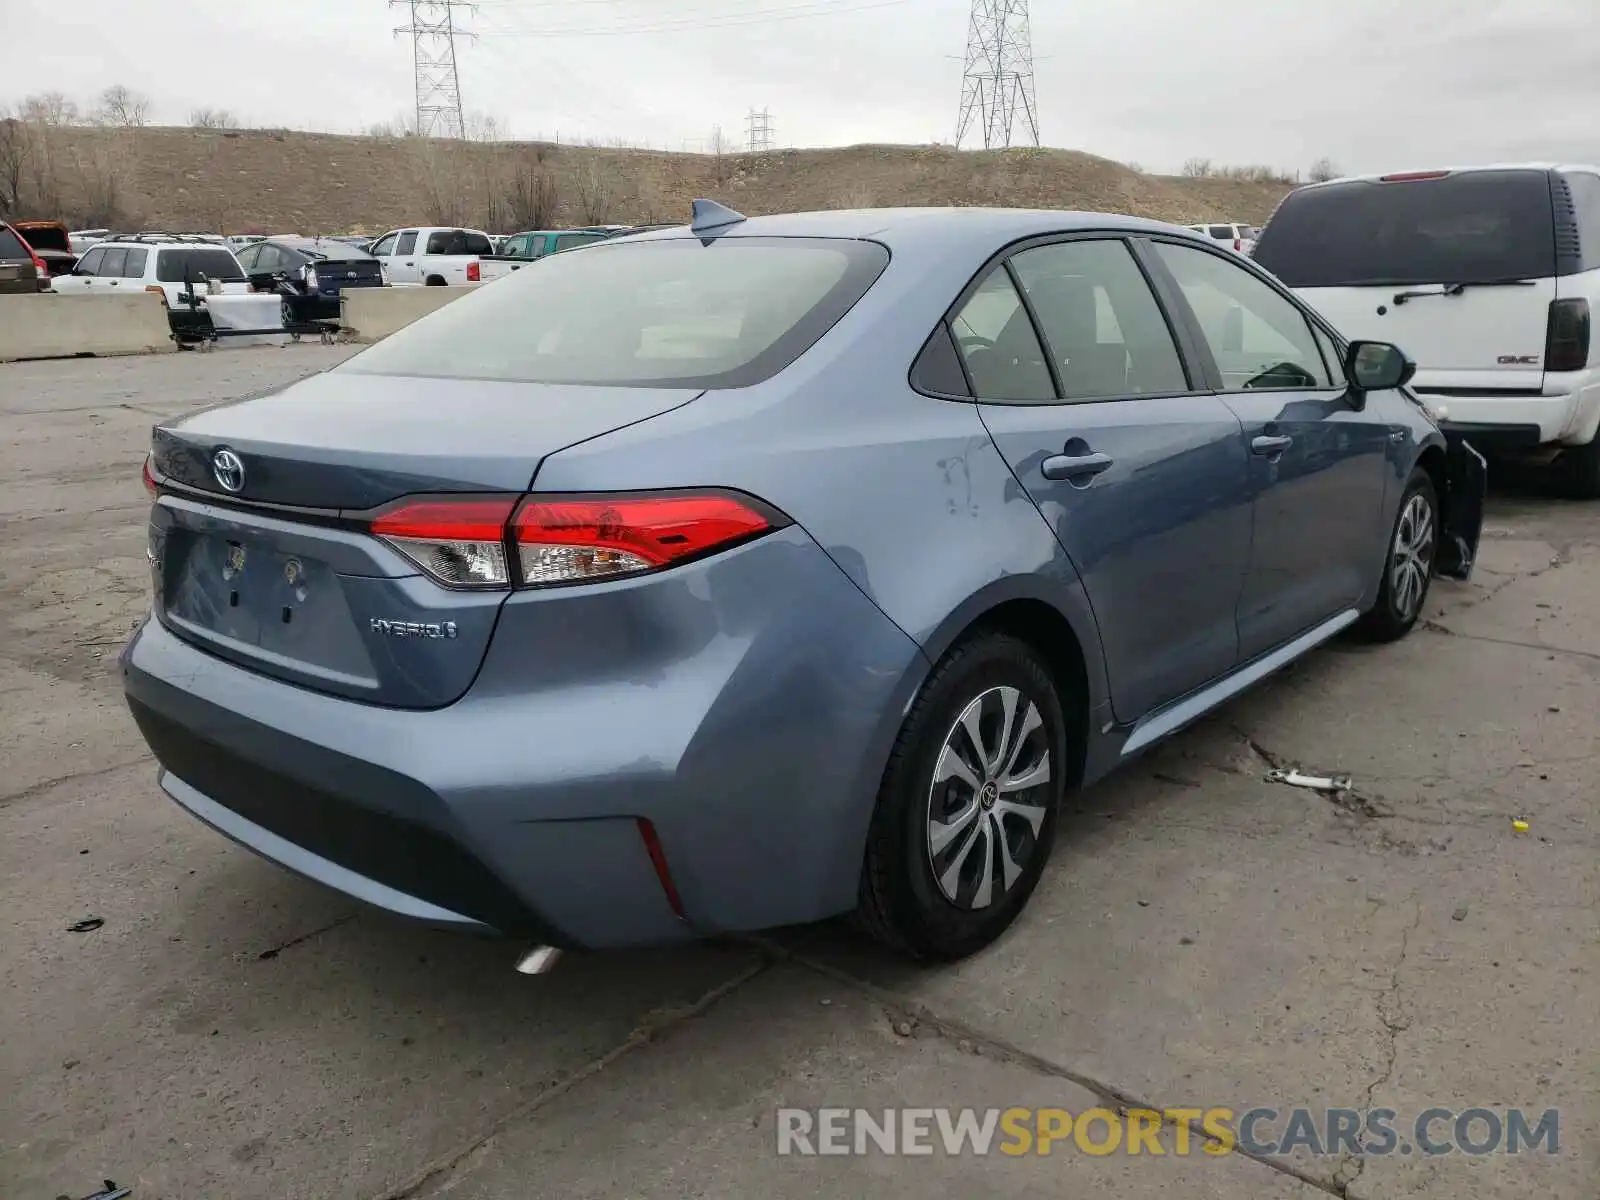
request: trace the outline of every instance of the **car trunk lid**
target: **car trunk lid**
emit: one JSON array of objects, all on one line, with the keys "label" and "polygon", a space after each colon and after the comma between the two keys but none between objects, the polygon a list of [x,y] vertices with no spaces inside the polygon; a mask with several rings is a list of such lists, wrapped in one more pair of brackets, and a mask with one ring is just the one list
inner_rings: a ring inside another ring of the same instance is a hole
[{"label": "car trunk lid", "polygon": [[443,587],[367,528],[377,509],[406,494],[521,494],[547,454],[686,404],[699,390],[565,386],[332,374],[307,379],[278,392],[217,408],[154,430],[152,466],[164,487],[151,512],[150,549],[156,615],[178,636],[243,666],[301,686],[386,706],[426,709],[451,703],[466,691],[481,664],[506,590]]}]

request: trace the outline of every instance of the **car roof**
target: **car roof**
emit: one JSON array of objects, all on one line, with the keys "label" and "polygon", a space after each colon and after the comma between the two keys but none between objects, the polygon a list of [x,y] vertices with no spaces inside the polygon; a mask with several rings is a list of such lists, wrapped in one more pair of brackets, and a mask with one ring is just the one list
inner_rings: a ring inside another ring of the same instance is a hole
[{"label": "car roof", "polygon": [[1305,191],[1328,187],[1335,184],[1355,182],[1380,182],[1398,176],[1444,174],[1449,175],[1522,170],[1546,172],[1553,171],[1579,171],[1600,174],[1600,167],[1584,164],[1542,161],[1538,162],[1515,162],[1454,166],[1442,165],[1405,168],[1367,174],[1342,176],[1336,179],[1303,185],[1295,190]]},{"label": "car roof", "polygon": [[[1184,226],[1126,215],[1076,211],[993,208],[932,207],[817,211],[754,217],[712,231],[715,237],[805,237],[877,240],[891,247],[946,242],[986,241],[996,249],[1008,243],[1042,235],[1094,230],[1135,233],[1193,233]],[[662,240],[690,235],[687,224],[640,232],[629,237],[629,241]]]},{"label": "car roof", "polygon": [[266,243],[302,252],[309,251],[327,258],[337,258],[364,259],[372,256],[347,242],[334,238],[288,237],[265,238]]}]

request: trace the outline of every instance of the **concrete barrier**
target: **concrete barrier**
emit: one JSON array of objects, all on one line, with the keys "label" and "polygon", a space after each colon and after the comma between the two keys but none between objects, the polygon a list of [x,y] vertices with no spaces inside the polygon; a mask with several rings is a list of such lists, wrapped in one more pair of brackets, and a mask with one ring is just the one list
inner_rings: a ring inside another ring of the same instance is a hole
[{"label": "concrete barrier", "polygon": [[351,340],[364,343],[375,342],[472,291],[482,284],[467,284],[459,286],[358,288],[343,293],[341,297],[341,324],[348,332]]},{"label": "concrete barrier", "polygon": [[44,294],[0,296],[0,361],[86,356],[120,355],[175,352],[165,304],[158,295],[138,291],[124,295],[68,295]]}]

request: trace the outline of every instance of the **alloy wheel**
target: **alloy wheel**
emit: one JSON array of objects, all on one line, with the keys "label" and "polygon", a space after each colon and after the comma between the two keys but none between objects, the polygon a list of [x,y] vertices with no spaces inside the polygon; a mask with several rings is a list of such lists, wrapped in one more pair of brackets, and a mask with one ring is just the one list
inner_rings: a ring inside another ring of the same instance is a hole
[{"label": "alloy wheel", "polygon": [[1012,889],[1033,855],[1052,794],[1049,737],[1037,705],[1016,687],[1004,686],[989,688],[969,703],[948,731],[936,764],[928,799],[927,856],[940,891],[954,906],[972,910],[987,908]]},{"label": "alloy wheel", "polygon": [[1390,590],[1397,616],[1409,622],[1420,607],[1431,572],[1435,550],[1435,523],[1432,505],[1424,494],[1417,492],[1408,498],[1397,525],[1390,559]]}]

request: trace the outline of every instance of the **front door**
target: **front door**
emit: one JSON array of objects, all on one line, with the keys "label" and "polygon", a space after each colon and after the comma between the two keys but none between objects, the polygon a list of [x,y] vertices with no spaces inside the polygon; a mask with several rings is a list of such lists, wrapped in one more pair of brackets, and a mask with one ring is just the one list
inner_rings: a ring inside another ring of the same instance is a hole
[{"label": "front door", "polygon": [[1116,718],[1128,723],[1228,672],[1238,660],[1235,610],[1250,556],[1250,471],[1237,418],[1225,403],[1191,383],[1167,320],[1125,241],[1115,238],[1078,238],[1027,248],[992,270],[952,322],[986,426],[1018,479],[1053,528],[1082,579],[1099,627]]},{"label": "front door", "polygon": [[1158,241],[1150,244],[1187,308],[1224,401],[1240,419],[1249,456],[1254,507],[1254,531],[1250,570],[1240,601],[1238,619],[1241,658],[1249,660],[1358,605],[1378,583],[1373,547],[1382,543],[1383,502],[1392,428],[1375,412],[1356,402],[1347,388],[1335,344],[1292,299],[1234,257],[1187,245]]}]

